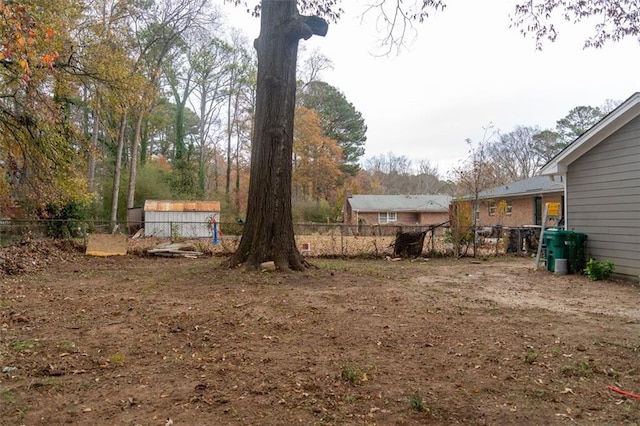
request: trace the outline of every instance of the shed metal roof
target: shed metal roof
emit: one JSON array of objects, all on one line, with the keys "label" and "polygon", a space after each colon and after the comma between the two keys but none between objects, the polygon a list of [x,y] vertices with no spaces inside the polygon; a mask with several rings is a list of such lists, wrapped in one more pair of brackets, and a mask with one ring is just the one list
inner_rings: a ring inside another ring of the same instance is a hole
[{"label": "shed metal roof", "polygon": [[158,212],[220,212],[220,202],[216,201],[194,201],[182,200],[178,201],[166,200],[146,200],[144,206],[144,212],[151,212],[153,211]]},{"label": "shed metal roof", "polygon": [[354,195],[348,199],[352,209],[361,212],[378,212],[382,211],[397,212],[448,212],[451,197],[447,195]]}]

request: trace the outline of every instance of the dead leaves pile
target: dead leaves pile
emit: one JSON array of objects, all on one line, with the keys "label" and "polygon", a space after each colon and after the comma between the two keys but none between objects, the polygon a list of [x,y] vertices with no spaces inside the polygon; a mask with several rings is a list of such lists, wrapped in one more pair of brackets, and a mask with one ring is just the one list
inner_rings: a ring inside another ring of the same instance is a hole
[{"label": "dead leaves pile", "polygon": [[56,264],[64,263],[76,260],[82,255],[84,248],[81,243],[69,240],[26,239],[7,247],[0,248],[0,275],[14,275],[38,272]]}]

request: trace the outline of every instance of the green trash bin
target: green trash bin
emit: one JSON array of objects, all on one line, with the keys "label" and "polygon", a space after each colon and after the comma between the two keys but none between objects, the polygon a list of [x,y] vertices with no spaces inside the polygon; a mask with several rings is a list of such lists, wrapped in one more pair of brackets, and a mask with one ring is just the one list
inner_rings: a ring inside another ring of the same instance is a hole
[{"label": "green trash bin", "polygon": [[583,233],[571,232],[571,234],[567,235],[568,257],[568,265],[569,273],[582,273],[586,266],[586,247],[587,235]]},{"label": "green trash bin", "polygon": [[573,237],[571,237],[572,231],[568,231],[557,229],[550,229],[545,231],[544,238],[545,236],[546,254],[547,259],[546,262],[548,271],[553,272],[555,271],[555,259],[569,259],[569,244],[566,242]]}]

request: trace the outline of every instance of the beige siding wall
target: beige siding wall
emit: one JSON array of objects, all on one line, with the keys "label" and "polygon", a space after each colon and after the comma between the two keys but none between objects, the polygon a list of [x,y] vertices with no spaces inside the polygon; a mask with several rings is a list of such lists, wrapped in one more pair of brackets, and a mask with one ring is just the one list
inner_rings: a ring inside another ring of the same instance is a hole
[{"label": "beige siding wall", "polygon": [[587,256],[600,261],[612,261],[615,265],[615,272],[629,276],[637,281],[640,275],[640,116],[606,139],[569,166],[567,176],[567,229],[587,234]]}]

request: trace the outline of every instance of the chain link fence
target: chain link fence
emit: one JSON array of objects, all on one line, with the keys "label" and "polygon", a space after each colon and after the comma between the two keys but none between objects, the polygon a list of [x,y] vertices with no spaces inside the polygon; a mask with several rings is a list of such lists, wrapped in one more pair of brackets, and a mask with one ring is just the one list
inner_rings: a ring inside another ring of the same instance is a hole
[{"label": "chain link fence", "polygon": [[[296,243],[302,254],[309,257],[381,257],[393,255],[395,238],[398,233],[412,233],[425,232],[422,254],[426,256],[473,255],[472,241],[466,240],[454,247],[448,223],[428,226],[395,225],[353,225],[341,224],[297,223],[294,227]],[[238,222],[209,223],[193,222],[154,222],[153,226],[146,225],[149,229],[164,230],[158,235],[144,235],[144,229],[127,227],[126,223],[120,223],[115,226],[115,232],[128,235],[130,243],[140,247],[151,246],[162,242],[196,240],[199,247],[206,246],[208,252],[215,254],[231,253],[236,249],[243,231],[243,224]],[[114,227],[106,221],[50,220],[1,220],[0,225],[0,245],[5,246],[14,244],[24,239],[75,239],[83,241],[85,248],[89,234],[113,234]],[[526,238],[529,232],[503,230],[500,237],[490,238],[476,232],[476,247],[480,254],[526,253],[536,248]],[[473,229],[469,234],[474,235]]]}]

